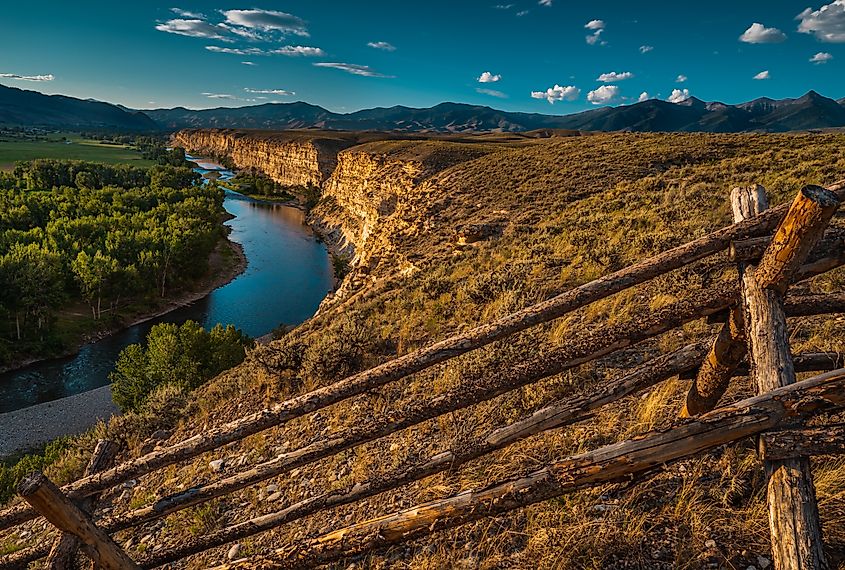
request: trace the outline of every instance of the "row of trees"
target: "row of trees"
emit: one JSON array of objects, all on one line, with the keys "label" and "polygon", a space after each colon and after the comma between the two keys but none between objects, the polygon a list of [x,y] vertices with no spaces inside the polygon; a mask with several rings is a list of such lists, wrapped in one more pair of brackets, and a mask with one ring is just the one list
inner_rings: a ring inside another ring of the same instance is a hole
[{"label": "row of trees", "polygon": [[221,220],[223,193],[218,187],[200,185],[198,175],[187,168],[157,166],[147,169],[76,162],[41,160],[19,165],[12,174],[0,174],[0,324],[0,337],[7,343],[43,342],[49,337],[57,308],[77,298],[86,300],[96,320],[125,300],[167,295],[169,291],[205,274],[209,256],[222,234]]}]

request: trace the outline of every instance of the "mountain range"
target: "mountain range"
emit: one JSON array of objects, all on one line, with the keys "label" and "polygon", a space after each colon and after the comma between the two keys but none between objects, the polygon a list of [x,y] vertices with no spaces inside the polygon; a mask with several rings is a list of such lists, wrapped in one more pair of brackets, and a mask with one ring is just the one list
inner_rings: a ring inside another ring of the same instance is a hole
[{"label": "mountain range", "polygon": [[39,92],[19,89],[0,85],[0,125],[36,126],[75,129],[100,129],[136,131],[147,131],[160,130],[160,126],[143,112],[123,109],[115,105],[98,101],[80,99],[62,95],[46,95]]},{"label": "mountain range", "polygon": [[0,85],[0,125],[18,125],[141,131],[170,131],[186,128],[228,128],[366,130],[409,132],[519,132],[544,129],[560,129],[589,131],[770,132],[845,127],[845,98],[836,101],[811,91],[799,98],[778,100],[762,98],[736,105],[702,101],[693,97],[678,104],[655,99],[616,107],[604,107],[568,115],[553,115],[501,111],[489,107],[456,103],[442,103],[429,108],[394,107],[368,109],[346,114],[335,113],[309,103],[271,103],[235,108],[223,107],[199,110],[191,110],[183,107],[139,111],[98,101],[78,99],[60,95],[48,95]]}]

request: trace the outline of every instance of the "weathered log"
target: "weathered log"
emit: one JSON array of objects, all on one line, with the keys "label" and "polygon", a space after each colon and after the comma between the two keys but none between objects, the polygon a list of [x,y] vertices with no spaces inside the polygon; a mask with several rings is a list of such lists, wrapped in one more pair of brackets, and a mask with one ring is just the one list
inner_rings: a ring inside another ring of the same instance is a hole
[{"label": "weathered log", "polygon": [[771,243],[764,253],[755,271],[755,280],[761,288],[774,290],[783,295],[786,291],[796,272],[807,261],[809,254],[821,238],[833,215],[839,207],[839,199],[833,192],[818,186],[808,185],[801,189],[775,233]]},{"label": "weathered log", "polygon": [[157,567],[215,547],[261,533],[323,510],[356,502],[447,470],[454,470],[468,462],[513,444],[518,441],[551,429],[556,429],[590,418],[596,409],[653,386],[695,365],[704,356],[711,341],[708,339],[682,348],[642,364],[620,378],[614,378],[591,390],[589,394],[565,399],[542,408],[519,422],[493,430],[487,434],[462,444],[460,448],[444,451],[414,465],[402,467],[395,472],[342,489],[311,497],[273,513],[266,514],[182,543],[173,549],[156,552],[137,561],[144,568]]},{"label": "weathered log", "polygon": [[[763,236],[732,242],[729,250],[729,254],[732,261],[741,262],[759,262],[764,252],[772,241],[772,236]],[[831,252],[842,248],[845,243],[845,228],[830,227],[825,232],[822,238],[810,254],[808,260],[809,262],[826,257]]]},{"label": "weathered log", "polygon": [[[682,417],[701,414],[714,409],[725,392],[735,371],[745,357],[747,350],[745,335],[744,316],[742,310],[733,306],[707,357],[703,362],[689,391],[680,415]],[[759,185],[746,187],[742,192],[734,191],[732,195],[733,222],[737,223],[755,217],[768,209],[768,200],[765,189]],[[745,269],[745,262],[736,264],[740,279]]]},{"label": "weathered log", "polygon": [[[73,534],[64,532],[55,542],[47,560],[46,567],[52,570],[63,570],[72,568],[75,557],[80,545],[79,538]],[[117,453],[119,445],[113,441],[101,439],[97,443],[84,473],[86,477],[102,471],[109,467]],[[81,510],[89,515],[93,513],[99,498],[98,493],[81,499],[78,504]]]},{"label": "weathered log", "polygon": [[0,570],[25,570],[31,562],[35,561],[48,555],[50,550],[48,545],[38,545],[22,549],[1,558],[0,559]]},{"label": "weathered log", "polygon": [[759,445],[761,457],[768,461],[774,461],[796,457],[811,457],[815,455],[840,455],[845,453],[845,423],[818,427],[808,427],[797,429],[788,429],[764,433],[760,435]]},{"label": "weathered log", "polygon": [[23,479],[17,488],[19,494],[52,524],[64,532],[71,533],[78,537],[85,546],[84,550],[96,565],[107,570],[132,570],[140,568],[106,533],[95,525],[89,516],[81,510],[46,477],[41,472],[34,472]]},{"label": "weathered log", "polygon": [[728,322],[724,324],[705,359],[698,370],[693,383],[688,391],[686,400],[679,417],[687,417],[700,414],[713,409],[724,394],[728,386],[729,382],[744,359],[746,354],[745,333],[742,313],[740,307],[733,307],[729,312]]},{"label": "weathered log", "polygon": [[[845,353],[829,352],[821,353],[801,353],[793,356],[793,362],[796,373],[811,372],[819,372],[833,370],[845,366]],[[746,360],[734,372],[734,376],[748,376],[750,371]],[[684,380],[691,380],[695,378],[696,368],[692,368],[679,374],[679,379]]]},{"label": "weathered log", "polygon": [[[824,231],[838,204],[836,196],[818,187],[805,187],[796,197],[757,267],[747,267],[741,278],[752,377],[760,394],[795,383],[796,377],[790,350],[782,299],[791,280]],[[808,458],[795,458],[765,463],[768,476],[768,493],[769,517],[775,567],[779,570],[820,569],[826,568],[819,516]],[[743,190],[738,188],[732,196],[734,202]]]},{"label": "weathered log", "polygon": [[[567,291],[552,298],[405,355],[332,384],[298,396],[269,408],[206,431],[166,449],[155,451],[112,468],[94,477],[85,477],[63,487],[63,491],[74,497],[89,495],[171,464],[186,460],[296,418],[392,382],[536,325],[551,321],[586,305],[723,250],[733,241],[763,235],[774,229],[786,213],[787,205],[781,205],[754,219],[726,227],[651,258]],[[36,513],[22,505],[0,511],[0,530],[34,518]],[[839,181],[829,188],[845,198],[845,181]]]},{"label": "weathered log", "polygon": [[562,372],[660,334],[725,307],[736,301],[738,296],[732,284],[721,283],[696,295],[694,300],[681,300],[655,311],[649,311],[627,322],[599,328],[574,338],[534,360],[517,365],[491,378],[480,376],[433,398],[422,397],[388,418],[376,418],[343,434],[336,434],[258,465],[247,471],[195,488],[159,499],[155,504],[101,522],[110,532],[142,523],[274,477],[296,468],[453,411],[459,410]]},{"label": "weathered log", "polygon": [[[821,294],[790,296],[784,300],[784,311],[787,317],[814,316],[826,314],[845,313],[845,293],[835,293],[831,294]],[[724,311],[719,312],[707,318],[709,323],[725,322],[728,312]],[[809,268],[805,264],[804,269]]]},{"label": "weathered log", "polygon": [[435,500],[331,532],[315,538],[302,540],[273,554],[221,566],[227,569],[261,568],[266,569],[311,567],[349,556],[406,541],[483,518],[494,516],[579,489],[606,483],[623,481],[658,470],[673,461],[687,457],[832,409],[845,405],[845,370],[842,369],[742,401],[695,418],[681,419],[669,429],[658,431],[555,462],[529,474],[492,484],[482,489],[466,491],[445,499]]}]

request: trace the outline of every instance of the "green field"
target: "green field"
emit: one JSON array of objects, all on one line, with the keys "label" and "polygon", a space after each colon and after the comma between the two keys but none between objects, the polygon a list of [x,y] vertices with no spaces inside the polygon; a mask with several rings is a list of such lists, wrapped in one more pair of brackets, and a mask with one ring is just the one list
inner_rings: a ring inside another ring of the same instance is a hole
[{"label": "green field", "polygon": [[41,158],[81,160],[114,164],[119,163],[126,163],[138,166],[152,166],[154,162],[142,159],[140,152],[125,145],[103,144],[98,141],[85,139],[75,133],[48,133],[45,140],[35,140],[19,138],[5,134],[0,134],[0,170],[12,170],[16,162]]}]

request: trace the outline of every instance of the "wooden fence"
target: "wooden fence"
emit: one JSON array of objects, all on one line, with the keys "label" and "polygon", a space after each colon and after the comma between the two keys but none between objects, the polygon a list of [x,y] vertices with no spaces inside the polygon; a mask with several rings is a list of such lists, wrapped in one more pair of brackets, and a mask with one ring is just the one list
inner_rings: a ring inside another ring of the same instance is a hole
[{"label": "wooden fence", "polygon": [[[845,264],[845,231],[827,227],[845,194],[845,180],[827,188],[804,186],[792,203],[769,209],[763,187],[736,188],[731,195],[735,224],[501,318],[185,440],[109,467],[116,450],[109,442],[99,442],[84,477],[59,489],[40,472],[27,476],[18,489],[23,501],[0,512],[0,531],[42,516],[59,530],[52,543],[28,546],[0,559],[0,568],[19,568],[45,557],[47,568],[71,568],[78,549],[102,568],[153,568],[290,523],[323,510],[350,504],[462,465],[534,435],[590,418],[599,408],[676,376],[692,380],[685,406],[674,427],[552,462],[540,470],[296,542],[271,555],[232,562],[220,568],[275,568],[310,567],[404,541],[525,506],[581,488],[653,473],[668,463],[755,435],[768,477],[768,499],[775,568],[825,568],[822,536],[808,456],[845,451],[845,428],[841,425],[801,427],[809,417],[845,408],[845,355],[836,353],[791,354],[786,331],[786,317],[845,312],[845,293],[788,297],[788,286]],[[492,377],[478,378],[430,398],[421,395],[402,408],[244,470],[119,515],[97,514],[98,495],[126,481],[192,458],[413,374],[725,250],[736,263],[739,280],[716,284],[661,309],[573,337],[535,361],[523,362]],[[716,336],[659,356],[616,377],[608,377],[592,393],[551,403],[523,419],[372,480],[305,499],[278,510],[131,560],[111,535],[276,477],[292,470],[429,420],[485,401],[659,335],[702,317],[723,326]],[[755,397],[714,410],[733,376],[750,375],[758,389]],[[796,372],[829,371],[797,383]]]}]

